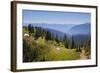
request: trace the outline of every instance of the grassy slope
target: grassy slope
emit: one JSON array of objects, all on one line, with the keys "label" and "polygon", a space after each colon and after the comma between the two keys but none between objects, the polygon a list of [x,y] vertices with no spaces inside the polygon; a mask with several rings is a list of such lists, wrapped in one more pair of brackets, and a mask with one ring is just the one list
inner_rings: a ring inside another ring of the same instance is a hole
[{"label": "grassy slope", "polygon": [[[79,59],[80,55],[79,57],[79,53],[75,52],[74,48],[73,50],[71,49],[67,49],[63,47],[57,46],[61,49],[59,50],[55,49],[57,48],[52,47],[50,52],[49,52],[47,56],[48,60],[74,60]],[[51,46],[53,45],[48,44]]]},{"label": "grassy slope", "polygon": [[[37,56],[36,60],[33,59],[33,61],[40,61],[44,56],[45,58],[45,60],[48,61],[54,61],[67,60],[74,60],[79,59],[80,55],[79,57],[80,54],[79,53],[74,50],[76,49],[68,49],[62,46],[56,46],[53,44],[55,42],[49,43],[51,42],[44,40],[46,39],[42,39],[41,36],[38,40],[32,41],[32,38],[30,38],[30,41],[27,41],[29,43],[30,42],[30,45],[34,45],[33,47],[33,51],[34,49],[39,50],[40,54],[40,55]],[[56,50],[58,49],[55,49],[59,47],[60,49],[61,50]],[[34,47],[38,46],[38,49],[37,49]],[[34,42],[33,44],[31,43]],[[29,39],[29,38],[28,37],[28,39]],[[35,42],[35,45],[34,44]],[[37,45],[36,44],[37,42]],[[57,43],[56,42],[56,44],[57,44]]]},{"label": "grassy slope", "polygon": [[[29,59],[30,59],[31,57],[32,61],[41,61],[44,57],[46,61],[52,61],[67,60],[75,60],[80,59],[80,53],[76,52],[76,50],[74,49],[69,49],[65,48],[63,44],[61,42],[60,45],[54,41],[47,41],[43,38],[41,38],[41,37],[36,40],[34,40],[31,36],[29,37],[23,38],[26,39],[27,44],[25,45],[29,45],[27,46],[31,47],[26,49],[30,49],[32,50],[28,52],[27,51],[23,54],[26,55],[26,53],[28,53],[29,56],[30,54]],[[37,57],[32,59],[32,55],[34,52],[34,50],[39,53],[35,56]],[[27,32],[29,31],[25,29],[22,31]],[[60,48],[58,51],[57,48]]]}]

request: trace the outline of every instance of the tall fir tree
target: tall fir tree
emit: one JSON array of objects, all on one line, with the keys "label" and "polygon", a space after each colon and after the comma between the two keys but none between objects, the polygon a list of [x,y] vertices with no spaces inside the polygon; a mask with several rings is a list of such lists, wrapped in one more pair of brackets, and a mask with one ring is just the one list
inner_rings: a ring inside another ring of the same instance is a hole
[{"label": "tall fir tree", "polygon": [[64,45],[67,49],[68,47],[68,39],[65,33],[63,40]]},{"label": "tall fir tree", "polygon": [[72,35],[71,44],[71,49],[74,49],[75,47],[75,45],[73,36]]},{"label": "tall fir tree", "polygon": [[28,28],[29,33],[33,33],[32,32],[33,27],[31,23],[30,25],[29,23]]}]

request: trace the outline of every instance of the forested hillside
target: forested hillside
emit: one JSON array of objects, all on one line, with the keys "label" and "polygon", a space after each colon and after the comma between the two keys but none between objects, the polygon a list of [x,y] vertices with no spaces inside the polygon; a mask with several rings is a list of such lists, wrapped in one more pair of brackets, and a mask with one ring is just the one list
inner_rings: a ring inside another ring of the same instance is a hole
[{"label": "forested hillside", "polygon": [[[41,26],[34,26],[31,24],[27,25],[29,26],[23,26],[23,62],[31,62],[46,61],[54,61],[69,60],[74,60],[85,59],[89,59],[90,57],[91,51],[90,53],[91,49],[91,39],[90,34],[88,35],[81,34],[75,35],[69,35],[64,32],[60,31],[55,29],[56,30],[49,28],[45,28]],[[24,35],[26,34],[29,36]]]}]

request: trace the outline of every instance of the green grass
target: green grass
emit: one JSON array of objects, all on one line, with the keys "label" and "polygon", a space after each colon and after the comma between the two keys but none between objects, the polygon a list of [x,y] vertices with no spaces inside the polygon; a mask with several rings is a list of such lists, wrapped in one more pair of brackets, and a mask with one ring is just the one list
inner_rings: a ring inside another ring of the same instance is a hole
[{"label": "green grass", "polygon": [[73,49],[74,50],[70,49],[67,49],[63,47],[59,47],[61,48],[59,51],[54,48],[53,47],[50,53],[48,53],[47,58],[49,58],[50,61],[54,60],[58,61],[56,60],[76,60],[80,58],[80,54]]},{"label": "green grass", "polygon": [[[36,40],[33,40],[32,37],[26,37],[28,38],[24,38],[24,39],[26,42],[25,46],[28,46],[28,48],[22,48],[24,49],[28,49],[28,51],[24,52],[24,55],[28,57],[27,59],[25,56],[25,60],[28,59],[30,59],[26,62],[31,62],[34,61],[32,62],[43,61],[55,61],[70,60],[76,60],[80,58],[80,54],[78,52],[77,53],[75,49],[69,49],[65,48],[61,43],[61,46],[59,45],[54,41],[47,41],[43,38],[41,38],[41,37]],[[60,48],[60,50],[55,49],[57,48]]]}]

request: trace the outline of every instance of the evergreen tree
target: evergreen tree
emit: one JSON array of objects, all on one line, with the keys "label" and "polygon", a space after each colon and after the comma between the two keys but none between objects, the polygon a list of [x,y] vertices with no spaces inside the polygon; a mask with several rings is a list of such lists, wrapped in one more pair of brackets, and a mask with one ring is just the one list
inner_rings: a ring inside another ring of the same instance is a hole
[{"label": "evergreen tree", "polygon": [[91,50],[91,40],[89,38],[85,43],[85,50],[86,52],[90,52]]},{"label": "evergreen tree", "polygon": [[33,27],[31,23],[30,25],[29,23],[28,28],[29,33],[32,33],[33,29]]},{"label": "evergreen tree", "polygon": [[51,40],[51,34],[47,29],[46,34],[45,40],[46,39],[47,40]]},{"label": "evergreen tree", "polygon": [[58,44],[59,43],[59,39],[57,33],[56,35],[55,40]]},{"label": "evergreen tree", "polygon": [[68,39],[65,33],[63,40],[64,45],[67,49],[68,47]]},{"label": "evergreen tree", "polygon": [[35,27],[35,36],[34,34],[35,39],[37,39],[41,36],[40,35],[39,27]]},{"label": "evergreen tree", "polygon": [[74,49],[75,48],[74,39],[72,35],[71,44],[71,49]]}]

